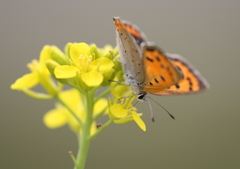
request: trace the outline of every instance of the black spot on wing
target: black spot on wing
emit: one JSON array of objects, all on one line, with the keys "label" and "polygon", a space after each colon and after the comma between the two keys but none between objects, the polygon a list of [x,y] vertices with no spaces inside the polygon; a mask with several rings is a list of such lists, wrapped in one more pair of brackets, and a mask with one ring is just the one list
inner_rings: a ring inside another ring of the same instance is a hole
[{"label": "black spot on wing", "polygon": [[161,75],[160,74],[160,78],[165,82],[165,78]]},{"label": "black spot on wing", "polygon": [[189,90],[192,91],[193,89],[192,90],[192,85],[193,85],[191,80],[188,76],[186,79],[188,80],[189,84]]},{"label": "black spot on wing", "polygon": [[157,78],[154,78],[154,80],[156,83],[160,83],[159,82]]},{"label": "black spot on wing", "polygon": [[155,61],[151,58],[147,56],[146,59],[151,62],[153,62]]},{"label": "black spot on wing", "polygon": [[156,58],[159,63],[161,60],[157,55]]},{"label": "black spot on wing", "polygon": [[178,89],[181,87],[177,84],[175,84],[175,87]]}]

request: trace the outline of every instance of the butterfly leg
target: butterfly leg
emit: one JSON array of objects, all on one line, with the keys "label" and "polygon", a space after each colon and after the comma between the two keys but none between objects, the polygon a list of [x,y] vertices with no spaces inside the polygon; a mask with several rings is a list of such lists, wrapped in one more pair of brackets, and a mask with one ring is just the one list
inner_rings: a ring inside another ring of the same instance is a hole
[{"label": "butterfly leg", "polygon": [[128,98],[136,96],[138,94],[134,94],[132,95],[119,98],[119,100],[126,98]]}]

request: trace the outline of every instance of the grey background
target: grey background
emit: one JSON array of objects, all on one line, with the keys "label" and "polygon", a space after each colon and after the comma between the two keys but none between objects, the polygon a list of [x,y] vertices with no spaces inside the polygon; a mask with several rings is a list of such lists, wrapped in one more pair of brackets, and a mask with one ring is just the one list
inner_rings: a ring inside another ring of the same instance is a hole
[{"label": "grey background", "polygon": [[[107,44],[115,45],[115,30],[112,17],[119,16],[138,25],[145,33],[150,41],[154,41],[167,52],[179,53],[189,60],[204,76],[211,85],[211,89],[203,94],[187,96],[169,97],[152,97],[157,100],[176,116],[176,120],[172,120],[164,111],[154,103],[152,104],[156,120],[155,124],[151,122],[148,104],[137,104],[139,111],[144,113],[143,118],[147,126],[147,131],[143,132],[133,122],[125,125],[118,125],[114,124],[101,134],[92,142],[88,156],[86,168],[112,168],[116,169],[129,168],[144,168],[186,169],[209,168],[223,169],[228,168],[235,169],[240,168],[240,126],[239,122],[240,114],[239,102],[240,94],[239,86],[240,80],[239,70],[240,36],[240,1],[236,0],[194,1],[187,0],[177,1],[134,1],[130,0],[110,1],[42,0],[38,1],[27,0],[17,1],[10,0],[6,1],[0,0],[0,50],[1,54],[0,61],[1,84],[0,143],[0,169],[25,168],[43,169],[61,169],[72,168],[73,164],[67,152],[71,150],[75,155],[77,150],[76,136],[66,127],[54,130],[50,130],[43,125],[42,118],[47,111],[53,108],[55,101],[44,101],[32,99],[20,92],[10,90],[10,86],[17,78],[29,72],[25,65],[34,58],[38,59],[41,48],[46,44],[57,45],[62,50],[67,42],[79,42],[94,43],[101,47]],[[107,118],[103,118],[100,122],[104,123]]]}]

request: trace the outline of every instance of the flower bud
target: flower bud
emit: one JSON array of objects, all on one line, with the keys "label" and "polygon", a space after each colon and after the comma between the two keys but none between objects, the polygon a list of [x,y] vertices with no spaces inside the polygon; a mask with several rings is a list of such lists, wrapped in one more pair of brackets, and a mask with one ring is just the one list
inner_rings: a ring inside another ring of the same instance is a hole
[{"label": "flower bud", "polygon": [[90,48],[90,52],[93,57],[93,60],[95,60],[99,58],[99,56],[97,48],[95,44],[93,44]]},{"label": "flower bud", "polygon": [[65,47],[64,50],[68,58],[70,58],[70,49],[73,44],[72,43],[68,43]]},{"label": "flower bud", "polygon": [[46,62],[46,66],[52,77],[56,78],[55,79],[61,83],[66,84],[68,83],[68,80],[66,79],[57,79],[54,73],[54,69],[58,66],[60,66],[56,61],[52,60],[47,60]]},{"label": "flower bud", "polygon": [[109,85],[110,85],[111,82],[108,80],[113,80],[115,76],[115,70],[111,68],[106,70],[105,70],[102,74],[104,78],[102,83],[101,86],[105,87]]},{"label": "flower bud", "polygon": [[107,59],[113,60],[114,56],[113,58],[113,53],[110,51],[108,52],[102,57],[107,58],[109,58]]},{"label": "flower bud", "polygon": [[120,63],[118,59],[115,59],[119,57],[117,57],[115,58],[113,59],[114,67],[113,67],[116,71],[117,72],[122,69],[122,66],[121,61]]},{"label": "flower bud", "polygon": [[53,60],[60,64],[61,65],[69,65],[69,60],[65,54],[59,49],[55,46],[52,46],[50,50],[50,54]]},{"label": "flower bud", "polygon": [[116,74],[116,78],[117,76],[118,81],[123,82],[125,81],[124,76],[124,74],[122,70],[123,69],[119,70]]}]

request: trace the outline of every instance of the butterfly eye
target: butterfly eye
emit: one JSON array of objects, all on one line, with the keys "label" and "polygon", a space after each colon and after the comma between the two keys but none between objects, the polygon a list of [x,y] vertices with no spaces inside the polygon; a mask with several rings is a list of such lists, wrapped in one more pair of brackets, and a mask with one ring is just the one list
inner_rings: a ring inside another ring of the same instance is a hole
[{"label": "butterfly eye", "polygon": [[145,100],[146,96],[146,93],[139,93],[138,98],[140,100]]}]

